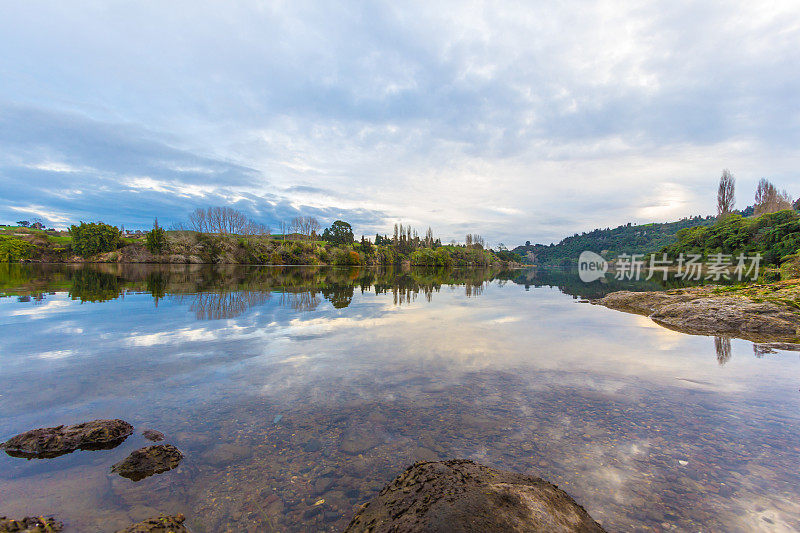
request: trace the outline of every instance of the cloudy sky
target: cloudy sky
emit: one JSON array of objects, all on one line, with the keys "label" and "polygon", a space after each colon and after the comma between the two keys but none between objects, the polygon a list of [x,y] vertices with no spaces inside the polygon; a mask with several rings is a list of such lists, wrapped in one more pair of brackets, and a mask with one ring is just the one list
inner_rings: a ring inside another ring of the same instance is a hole
[{"label": "cloudy sky", "polygon": [[749,205],[758,178],[767,177],[796,197],[800,194],[800,3],[795,0],[763,2],[601,1],[529,2],[336,2],[60,1],[3,2],[0,34],[0,223],[38,216],[59,227],[78,220],[102,220],[132,228],[150,226],[155,215],[165,224],[182,221],[197,206],[233,205],[275,228],[297,214],[314,215],[326,224],[340,217],[351,222],[357,234],[388,233],[395,221],[432,229],[446,240],[476,231],[494,243],[550,242],[579,231],[629,222],[665,221],[714,211],[716,182],[722,169],[730,167],[738,181],[737,207]]}]

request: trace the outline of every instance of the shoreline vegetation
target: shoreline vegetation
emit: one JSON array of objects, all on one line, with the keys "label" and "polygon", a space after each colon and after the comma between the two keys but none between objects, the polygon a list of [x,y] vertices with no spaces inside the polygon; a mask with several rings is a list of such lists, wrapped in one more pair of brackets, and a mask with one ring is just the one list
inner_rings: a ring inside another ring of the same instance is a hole
[{"label": "shoreline vegetation", "polygon": [[423,238],[409,226],[395,225],[393,236],[377,235],[372,240],[362,236],[360,241],[355,240],[350,224],[338,220],[319,234],[320,224],[301,216],[288,233],[272,236],[265,227],[250,223],[237,227],[216,227],[198,223],[198,229],[177,229],[168,231],[158,226],[157,219],[151,231],[132,233],[102,222],[74,225],[67,231],[48,230],[41,227],[13,226],[0,226],[0,262],[63,263],[145,263],[168,264],[213,264],[323,266],[392,266],[396,265],[454,267],[519,266],[520,257],[503,249],[493,250],[485,247],[483,237],[468,233],[464,243],[442,244],[429,228]]}]

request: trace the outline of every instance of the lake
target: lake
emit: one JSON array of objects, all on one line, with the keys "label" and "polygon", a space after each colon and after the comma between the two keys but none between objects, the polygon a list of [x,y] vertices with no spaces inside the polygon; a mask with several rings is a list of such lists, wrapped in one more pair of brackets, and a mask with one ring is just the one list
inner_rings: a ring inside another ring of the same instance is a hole
[{"label": "lake", "polygon": [[[30,429],[102,418],[123,418],[137,428],[118,448],[30,460],[0,454],[0,516],[54,514],[73,532],[112,531],[156,514],[183,512],[194,532],[342,530],[359,507],[415,460],[469,458],[492,467],[541,476],[567,491],[609,531],[792,531],[800,529],[800,362],[797,352],[762,353],[749,342],[688,335],[663,328],[646,318],[585,303],[625,284],[581,284],[574,275],[557,271],[383,270],[300,267],[221,267],[0,265],[0,441]],[[144,445],[143,429],[159,430],[186,455],[179,468],[135,482],[110,473],[110,466]]]}]

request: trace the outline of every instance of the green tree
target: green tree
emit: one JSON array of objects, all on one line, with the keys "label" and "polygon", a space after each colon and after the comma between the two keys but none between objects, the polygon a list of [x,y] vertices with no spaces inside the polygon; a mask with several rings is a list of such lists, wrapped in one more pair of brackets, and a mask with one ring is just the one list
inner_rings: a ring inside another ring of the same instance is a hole
[{"label": "green tree", "polygon": [[322,236],[323,240],[336,244],[350,244],[354,242],[354,237],[351,225],[349,223],[339,220],[337,220],[332,224],[330,228],[325,229]]},{"label": "green tree", "polygon": [[163,228],[159,227],[157,217],[154,221],[153,229],[146,234],[146,246],[149,251],[154,254],[161,254],[166,246],[166,233]]},{"label": "green tree", "polygon": [[100,222],[94,223],[89,223],[81,222],[80,225],[74,225],[70,226],[69,232],[73,239],[72,244],[73,250],[80,255],[84,257],[89,257],[101,253],[112,251],[118,248],[121,242],[121,233],[119,229],[111,225]]}]

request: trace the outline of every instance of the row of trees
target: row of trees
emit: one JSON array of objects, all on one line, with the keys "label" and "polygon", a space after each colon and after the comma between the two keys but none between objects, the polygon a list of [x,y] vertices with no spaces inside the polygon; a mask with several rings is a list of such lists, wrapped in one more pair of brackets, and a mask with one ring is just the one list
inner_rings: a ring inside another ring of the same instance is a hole
[{"label": "row of trees", "polygon": [[[800,199],[793,204],[791,196],[784,189],[780,190],[766,178],[761,178],[756,189],[752,213],[747,209],[741,212],[745,215],[752,214],[756,216],[794,208],[800,209]],[[723,216],[734,212],[735,200],[735,177],[728,169],[724,169],[720,178],[717,197],[717,216]]]},{"label": "row of trees", "polygon": [[16,221],[16,225],[19,226],[33,229],[42,230],[46,230],[47,228],[42,218],[37,217],[30,220],[24,220]]},{"label": "row of trees", "polygon": [[483,237],[477,234],[467,234],[465,239],[465,243],[468,248],[472,248],[483,249],[485,246],[485,242]]},{"label": "row of trees", "polygon": [[189,226],[192,230],[203,233],[210,233],[244,235],[269,235],[270,231],[267,226],[255,221],[239,210],[229,207],[196,208],[189,216]]},{"label": "row of trees", "polygon": [[290,233],[298,236],[304,239],[310,240],[314,240],[317,236],[322,226],[315,217],[307,216],[299,216],[292,219],[290,226]]}]

